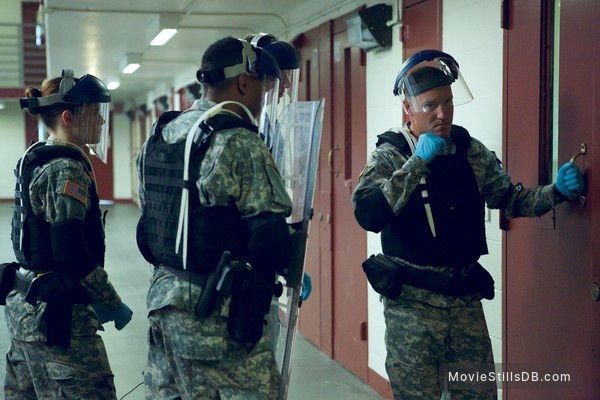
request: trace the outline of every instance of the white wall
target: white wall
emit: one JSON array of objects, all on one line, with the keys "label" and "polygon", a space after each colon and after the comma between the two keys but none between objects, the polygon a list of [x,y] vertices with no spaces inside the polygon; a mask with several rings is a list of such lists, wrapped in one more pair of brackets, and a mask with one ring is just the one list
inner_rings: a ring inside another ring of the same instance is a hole
[{"label": "white wall", "polygon": [[2,144],[0,148],[0,199],[14,199],[15,178],[14,169],[18,160],[21,156],[25,149],[25,138],[24,134],[25,130],[24,116],[17,101],[13,100],[3,100],[5,109],[0,110],[0,136],[2,139]]},{"label": "white wall", "polygon": [[130,123],[128,117],[124,114],[113,114],[113,154],[114,176],[114,196],[115,200],[132,200],[132,166],[135,162],[135,157],[132,153],[131,144]]},{"label": "white wall", "polygon": [[[473,136],[480,140],[500,156],[502,132],[501,116],[502,108],[502,57],[503,35],[499,25],[500,17],[500,6],[497,0],[445,0],[443,6],[443,50],[454,56],[460,64],[461,72],[473,93],[475,100],[468,104],[456,107],[454,122],[467,128]],[[402,63],[402,44],[395,39],[391,49],[367,54],[367,154],[373,150],[377,135],[392,127],[402,125],[402,111],[399,99],[393,96],[392,90],[396,75]],[[496,283],[496,298],[492,301],[483,301],[494,350],[495,362],[501,362],[502,339],[501,276],[501,232],[498,228],[498,212],[489,212],[489,220],[486,225],[490,254],[482,258],[481,262],[492,274]],[[379,296],[369,287],[368,307],[369,313],[369,367],[384,377],[387,376],[384,365],[385,358],[383,305],[379,302]],[[382,252],[379,235],[368,233],[367,254]],[[393,37],[398,39],[398,27],[394,27]]]}]

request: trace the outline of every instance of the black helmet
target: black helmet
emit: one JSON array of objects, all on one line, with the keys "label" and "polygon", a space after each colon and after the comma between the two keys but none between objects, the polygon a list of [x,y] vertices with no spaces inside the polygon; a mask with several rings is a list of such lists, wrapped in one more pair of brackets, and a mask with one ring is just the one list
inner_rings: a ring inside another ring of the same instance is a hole
[{"label": "black helmet", "polygon": [[273,56],[278,64],[279,68],[282,70],[287,70],[296,69],[300,68],[300,60],[297,52],[295,48],[290,44],[286,42],[282,41],[277,41],[263,47],[263,49]]},{"label": "black helmet", "polygon": [[223,68],[207,70],[198,69],[196,76],[200,83],[209,83],[218,82],[242,74],[247,74],[261,77],[265,75],[271,76],[280,80],[281,78],[281,72],[275,59],[269,53],[258,47],[252,45],[247,41],[239,39],[242,44],[242,61],[238,64]]},{"label": "black helmet", "polygon": [[96,103],[111,103],[111,96],[109,90],[101,80],[91,74],[87,74],[78,79],[74,78],[73,70],[69,69],[63,69],[61,75],[63,79],[61,80],[58,93],[47,96],[31,98],[19,98],[21,109],[27,108],[31,110],[56,104],[73,104]]},{"label": "black helmet", "polygon": [[82,103],[107,103],[111,102],[111,95],[108,89],[102,81],[96,77],[90,74],[86,74],[77,81],[73,87],[64,94],[64,102],[69,103],[81,104]]}]

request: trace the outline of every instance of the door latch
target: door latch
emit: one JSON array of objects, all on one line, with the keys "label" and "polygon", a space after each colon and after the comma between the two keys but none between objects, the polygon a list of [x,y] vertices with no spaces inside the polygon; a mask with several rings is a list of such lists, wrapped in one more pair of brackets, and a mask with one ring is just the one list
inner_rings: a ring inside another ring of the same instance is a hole
[{"label": "door latch", "polygon": [[[578,157],[587,154],[587,145],[584,143],[582,143],[578,152],[571,157],[570,162],[575,163]],[[585,207],[586,199],[587,198],[583,195],[576,195],[575,198],[578,202],[578,203],[581,208]]]}]

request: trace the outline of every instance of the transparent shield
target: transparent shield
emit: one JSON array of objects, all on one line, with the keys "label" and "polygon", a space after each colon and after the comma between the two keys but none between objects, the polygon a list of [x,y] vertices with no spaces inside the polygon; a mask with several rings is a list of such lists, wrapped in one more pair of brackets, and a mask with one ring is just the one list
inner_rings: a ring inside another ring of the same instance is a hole
[{"label": "transparent shield", "polygon": [[272,135],[265,134],[265,132],[271,132],[274,128],[276,123],[280,90],[280,80],[270,76],[264,75],[262,83],[262,93],[260,114],[258,118],[259,131],[267,146],[271,149],[272,147]]},{"label": "transparent shield", "polygon": [[433,111],[440,104],[428,104],[423,102],[421,94],[436,87],[443,86],[450,86],[452,91],[452,102],[454,106],[465,104],[473,100],[473,96],[457,65],[450,60],[440,58],[418,64],[409,70],[405,78],[401,81],[400,94],[401,100],[408,102],[411,108],[415,112],[426,112]]},{"label": "transparent shield", "polygon": [[75,132],[81,143],[87,145],[92,151],[102,162],[107,163],[107,158],[109,119],[110,112],[109,107],[109,103],[92,103],[75,106],[73,115]]},{"label": "transparent shield", "polygon": [[286,399],[289,382],[291,362],[295,338],[300,299],[300,294],[303,274],[307,234],[312,209],[322,128],[324,100],[308,102],[297,102],[289,104],[280,114],[277,125],[277,134],[273,144],[273,157],[280,171],[287,190],[293,201],[293,210],[287,221],[292,230],[292,262],[288,269],[286,279],[279,277],[285,288],[283,295],[273,301],[268,326],[274,348],[276,360],[281,373],[281,383],[279,399]]}]

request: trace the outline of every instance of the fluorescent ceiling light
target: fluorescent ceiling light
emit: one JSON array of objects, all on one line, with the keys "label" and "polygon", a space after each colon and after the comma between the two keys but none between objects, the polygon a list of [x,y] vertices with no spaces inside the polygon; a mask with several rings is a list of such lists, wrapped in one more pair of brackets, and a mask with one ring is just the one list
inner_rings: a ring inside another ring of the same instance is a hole
[{"label": "fluorescent ceiling light", "polygon": [[110,90],[114,90],[118,88],[120,86],[120,82],[118,81],[112,81],[107,84],[107,88]]},{"label": "fluorescent ceiling light", "polygon": [[149,25],[147,29],[147,37],[152,46],[161,46],[168,42],[177,32],[179,21],[179,16],[176,14],[158,14]]},{"label": "fluorescent ceiling light", "polygon": [[153,46],[161,46],[165,44],[169,40],[177,33],[177,29],[163,29],[157,34],[151,42],[150,44]]},{"label": "fluorescent ceiling light", "polygon": [[141,54],[127,53],[121,61],[120,66],[122,73],[126,74],[130,74],[136,71],[140,66]]},{"label": "fluorescent ceiling light", "polygon": [[129,63],[123,68],[122,72],[125,74],[130,74],[136,71],[140,66],[140,64],[138,63]]}]

